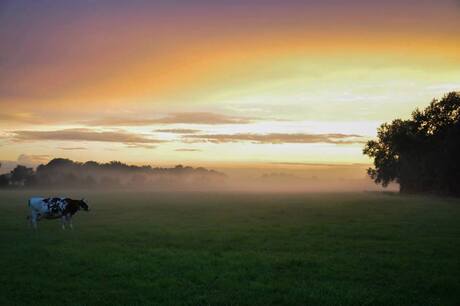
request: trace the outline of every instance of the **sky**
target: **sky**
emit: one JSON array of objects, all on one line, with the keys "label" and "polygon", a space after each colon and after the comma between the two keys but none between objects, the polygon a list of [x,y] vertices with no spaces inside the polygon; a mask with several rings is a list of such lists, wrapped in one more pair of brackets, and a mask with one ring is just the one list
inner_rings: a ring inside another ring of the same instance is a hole
[{"label": "sky", "polygon": [[80,161],[92,160],[103,161],[118,160],[129,163],[161,165],[177,164],[230,166],[243,164],[256,165],[367,164],[371,162],[362,152],[364,142],[375,137],[378,125],[396,118],[408,118],[415,107],[424,108],[434,98],[439,98],[449,91],[460,91],[460,0],[404,0],[373,1],[355,0],[216,1],[206,0],[132,1],[2,0],[0,4],[0,160],[39,163],[54,157],[64,157]]}]

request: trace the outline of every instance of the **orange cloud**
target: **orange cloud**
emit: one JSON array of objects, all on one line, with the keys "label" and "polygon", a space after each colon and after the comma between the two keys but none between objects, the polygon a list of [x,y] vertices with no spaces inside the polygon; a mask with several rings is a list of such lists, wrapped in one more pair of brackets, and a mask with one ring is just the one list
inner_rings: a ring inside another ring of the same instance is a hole
[{"label": "orange cloud", "polygon": [[241,133],[239,134],[234,134],[188,135],[184,136],[185,140],[191,142],[201,142],[222,143],[246,141],[254,143],[265,144],[271,143],[271,144],[294,143],[320,143],[343,144],[365,143],[363,136],[352,134],[342,134],[338,133],[332,134],[313,134],[295,133],[291,134],[283,133],[258,134],[246,133]]},{"label": "orange cloud", "polygon": [[48,120],[44,120],[46,119],[42,117],[41,118],[35,114],[31,113],[17,112],[12,111],[14,112],[7,113],[7,109],[1,111],[5,111],[6,112],[0,114],[0,121],[3,122],[7,122],[34,124],[46,124]]},{"label": "orange cloud", "polygon": [[166,133],[181,134],[191,134],[201,132],[201,130],[195,129],[190,129],[178,128],[176,129],[157,129],[152,131],[157,132]]},{"label": "orange cloud", "polygon": [[87,150],[87,148],[85,147],[60,147],[57,149],[69,151],[80,150]]},{"label": "orange cloud", "polygon": [[182,152],[195,152],[202,151],[198,149],[186,148],[177,148],[179,149],[175,149],[175,151]]},{"label": "orange cloud", "polygon": [[122,143],[132,146],[136,146],[147,145],[151,148],[151,144],[164,142],[163,140],[153,139],[146,136],[132,133],[116,131],[96,131],[89,129],[82,128],[78,129],[68,129],[48,131],[36,131],[26,130],[13,132],[13,140],[19,142],[40,140],[38,141],[81,141]]},{"label": "orange cloud", "polygon": [[245,117],[231,116],[209,112],[183,112],[179,113],[175,113],[169,114],[164,117],[156,118],[132,118],[128,117],[124,118],[105,118],[94,120],[83,121],[80,123],[91,126],[137,126],[161,124],[206,124],[210,125],[225,124],[244,124],[253,122],[254,118]]}]

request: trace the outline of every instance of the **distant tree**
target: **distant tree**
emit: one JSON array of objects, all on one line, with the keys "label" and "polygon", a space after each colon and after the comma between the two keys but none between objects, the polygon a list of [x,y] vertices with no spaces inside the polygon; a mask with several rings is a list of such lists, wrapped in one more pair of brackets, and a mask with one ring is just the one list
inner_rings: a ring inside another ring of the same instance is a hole
[{"label": "distant tree", "polygon": [[190,176],[209,177],[209,180],[220,180],[226,176],[222,173],[202,168],[193,168],[180,165],[173,168],[154,168],[147,166],[128,165],[118,161],[112,161],[108,163],[101,163],[90,161],[83,163],[61,158],[57,158],[50,161],[46,164],[42,164],[38,166],[35,172],[32,168],[28,168],[24,166],[18,166],[11,172],[0,178],[0,186],[32,186],[48,188],[89,188],[104,187],[117,188],[125,186],[150,187],[156,185],[156,181],[161,180],[173,185],[180,181],[185,182]]},{"label": "distant tree", "polygon": [[401,193],[428,192],[441,194],[460,195],[460,93],[451,92],[439,100],[433,100],[429,106],[423,110],[415,109],[410,120],[402,120],[398,119],[380,126],[377,135],[377,140],[368,141],[363,151],[363,153],[374,159],[374,168],[368,169],[368,173],[375,182],[386,186],[393,181],[399,183]]},{"label": "distant tree", "polygon": [[0,188],[4,188],[8,186],[9,186],[10,181],[9,179],[9,175],[7,174],[4,174],[0,175]]},{"label": "distant tree", "polygon": [[83,167],[90,168],[97,168],[101,165],[100,164],[94,161],[88,161],[84,163],[83,166]]},{"label": "distant tree", "polygon": [[56,159],[52,159],[46,166],[48,168],[60,168],[58,169],[67,168],[72,168],[79,165],[79,163],[77,163],[69,159],[59,158],[54,158]]},{"label": "distant tree", "polygon": [[15,185],[19,185],[23,186],[31,184],[35,182],[35,174],[33,168],[29,168],[21,165],[17,165],[11,172],[11,182]]}]

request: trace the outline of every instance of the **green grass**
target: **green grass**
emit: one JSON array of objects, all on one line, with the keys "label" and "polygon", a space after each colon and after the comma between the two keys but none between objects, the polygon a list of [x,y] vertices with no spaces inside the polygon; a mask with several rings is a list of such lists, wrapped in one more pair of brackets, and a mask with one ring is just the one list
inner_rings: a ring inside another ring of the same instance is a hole
[{"label": "green grass", "polygon": [[35,233],[26,226],[27,198],[32,194],[25,192],[0,192],[0,305],[140,305],[144,304],[179,305],[401,305],[460,305],[460,200],[375,194],[272,194],[148,193],[85,193],[92,209],[90,213],[80,212],[74,217],[74,231],[61,231],[58,220],[43,220]]}]

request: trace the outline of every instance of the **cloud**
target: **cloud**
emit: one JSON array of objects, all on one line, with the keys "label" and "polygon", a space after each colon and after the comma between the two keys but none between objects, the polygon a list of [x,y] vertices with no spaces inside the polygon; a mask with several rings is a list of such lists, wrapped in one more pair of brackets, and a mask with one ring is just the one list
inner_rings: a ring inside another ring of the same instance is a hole
[{"label": "cloud", "polygon": [[128,148],[136,148],[153,149],[157,147],[158,146],[147,144],[142,143],[139,143],[135,144],[129,144],[125,146]]},{"label": "cloud", "polygon": [[[253,122],[255,118],[239,116],[232,116],[210,112],[180,112],[167,114],[163,116],[140,117],[106,117],[94,119],[88,118],[88,114],[71,112],[71,114],[59,112],[55,113],[49,112],[45,113],[16,111],[14,112],[0,114],[0,122],[7,123],[15,123],[41,125],[60,124],[76,124],[86,126],[143,126],[163,124],[204,124],[208,125],[229,124],[245,124]],[[172,128],[170,132],[165,129],[165,132],[175,133]]]},{"label": "cloud", "polygon": [[177,148],[179,149],[175,149],[175,151],[184,152],[193,152],[202,151],[198,149],[186,148]]},{"label": "cloud", "polygon": [[29,113],[15,112],[17,113],[6,113],[0,114],[0,121],[3,122],[13,122],[31,124],[45,124],[48,122],[42,118],[36,116],[35,114]]},{"label": "cloud", "polygon": [[92,120],[81,122],[83,124],[91,126],[137,126],[161,124],[206,124],[210,125],[225,124],[245,124],[253,122],[254,118],[245,117],[231,116],[209,112],[180,112],[178,113],[172,113],[160,118],[137,118],[109,117],[96,120]]},{"label": "cloud", "polygon": [[294,143],[319,143],[342,144],[364,143],[365,139],[361,135],[333,133],[329,134],[315,134],[295,133],[293,134],[281,133],[259,134],[245,133],[238,134],[209,134],[211,135],[201,134],[195,135],[195,134],[183,136],[186,142],[203,142],[220,143],[237,142],[248,141],[253,143],[266,144],[271,143],[271,144]]},{"label": "cloud", "polygon": [[[23,125],[46,125],[75,124],[83,118],[88,118],[88,112],[84,111],[79,112],[77,111],[68,112],[53,108],[43,108],[31,111],[32,107],[25,108],[14,104],[11,108],[6,109],[4,113],[0,114],[0,122],[4,125],[11,124],[11,123]],[[15,111],[14,107],[20,108]]]},{"label": "cloud", "polygon": [[62,150],[66,150],[70,151],[75,150],[87,150],[87,148],[85,147],[58,147],[58,149]]},{"label": "cloud", "polygon": [[149,138],[144,135],[135,134],[122,131],[96,131],[84,128],[80,128],[76,129],[67,129],[48,131],[33,131],[29,130],[15,131],[13,133],[13,140],[18,142],[39,140],[46,141],[84,141],[105,142],[122,143],[133,146],[138,146],[142,144],[150,144],[165,142],[161,140]]},{"label": "cloud", "polygon": [[157,124],[156,119],[141,118],[119,117],[108,117],[99,119],[92,120],[88,120],[79,122],[80,124],[88,126],[144,126]]},{"label": "cloud", "polygon": [[37,164],[46,163],[50,160],[50,156],[48,155],[32,155],[22,154],[20,155],[19,155],[17,160],[18,164],[31,165]]},{"label": "cloud", "polygon": [[174,113],[167,116],[163,118],[157,120],[157,123],[162,123],[166,124],[171,123],[177,123],[200,124],[243,124],[250,123],[254,120],[247,117],[243,117],[229,116],[215,113],[207,112],[184,112],[182,113]]},{"label": "cloud", "polygon": [[194,129],[183,129],[179,128],[177,129],[157,129],[152,131],[155,132],[170,133],[181,134],[191,134],[200,132],[202,130]]}]

